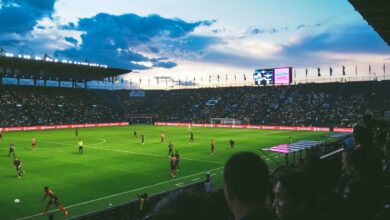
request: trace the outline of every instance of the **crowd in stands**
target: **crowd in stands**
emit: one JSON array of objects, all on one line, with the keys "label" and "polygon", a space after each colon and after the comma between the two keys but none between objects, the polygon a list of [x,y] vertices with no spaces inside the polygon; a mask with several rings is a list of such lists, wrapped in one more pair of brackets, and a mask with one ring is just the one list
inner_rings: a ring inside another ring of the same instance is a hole
[{"label": "crowd in stands", "polygon": [[[42,88],[10,86],[2,86],[0,96],[0,126],[17,126],[107,122],[124,121],[126,115],[149,114],[159,115],[158,121],[177,122],[210,123],[210,118],[234,118],[246,124],[301,126],[351,127],[358,122],[362,114],[378,106],[385,108],[380,110],[388,110],[390,97],[388,91],[390,83],[386,82],[333,83],[323,84],[307,84],[286,86],[266,87],[215,88],[162,91],[146,91],[146,97],[129,97],[129,91],[103,91],[95,92],[87,90],[62,88]],[[370,85],[374,83],[381,83],[380,86]]]},{"label": "crowd in stands", "polygon": [[[173,219],[171,220],[186,219],[255,220],[325,220],[334,219],[347,220],[381,220],[390,219],[390,131],[388,126],[373,120],[371,115],[366,115],[363,122],[355,127],[353,136],[339,143],[344,149],[341,156],[334,157],[333,161],[321,160],[318,155],[310,155],[304,159],[296,166],[282,166],[273,170],[271,174],[264,160],[256,154],[251,152],[243,152],[235,154],[224,165],[224,190],[211,193],[179,192],[165,198],[154,207],[147,219],[154,220]],[[331,173],[340,173],[336,177]],[[334,166],[333,170],[328,168]]]},{"label": "crowd in stands", "polygon": [[389,94],[384,98],[374,95],[379,93],[383,96],[390,87],[389,83],[376,90],[371,86],[361,89],[362,86],[371,82],[361,83],[340,83],[296,85],[275,87],[253,87],[198,89],[163,91],[146,91],[146,96],[142,98],[122,96],[128,111],[135,114],[140,113],[158,113],[161,118],[157,120],[162,121],[210,123],[210,118],[232,118],[240,120],[244,123],[271,125],[304,126],[328,126],[351,127],[358,122],[362,114],[380,104],[386,104]]},{"label": "crowd in stands", "polygon": [[0,127],[23,126],[48,125],[74,124],[83,123],[116,122],[124,119],[110,107],[101,101],[93,92],[79,89],[40,88],[9,86],[2,86],[0,89]]}]

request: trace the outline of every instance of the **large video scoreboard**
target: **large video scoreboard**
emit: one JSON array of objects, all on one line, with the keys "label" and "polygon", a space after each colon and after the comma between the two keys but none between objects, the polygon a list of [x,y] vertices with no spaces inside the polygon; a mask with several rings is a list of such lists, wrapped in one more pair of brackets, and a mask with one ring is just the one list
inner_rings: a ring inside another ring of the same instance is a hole
[{"label": "large video scoreboard", "polygon": [[286,67],[282,68],[266,69],[261,69],[255,70],[254,75],[254,80],[256,85],[287,85],[291,83],[292,81],[292,68],[290,67]]}]

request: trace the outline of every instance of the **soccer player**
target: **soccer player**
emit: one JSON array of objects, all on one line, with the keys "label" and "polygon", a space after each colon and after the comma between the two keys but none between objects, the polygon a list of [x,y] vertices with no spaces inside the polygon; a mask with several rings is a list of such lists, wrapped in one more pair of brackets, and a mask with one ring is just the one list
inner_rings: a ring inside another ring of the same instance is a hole
[{"label": "soccer player", "polygon": [[189,143],[195,143],[194,139],[194,135],[192,131],[190,133],[190,138]]},{"label": "soccer player", "polygon": [[79,132],[78,134],[78,128],[75,128],[75,137],[78,137]]},{"label": "soccer player", "polygon": [[83,154],[83,142],[80,138],[78,142],[79,152],[81,154]]},{"label": "soccer player", "polygon": [[1,142],[3,137],[2,132],[2,128],[0,128],[0,140]]},{"label": "soccer player", "polygon": [[18,159],[15,157],[13,163],[18,175],[19,180],[21,178],[21,174],[25,172],[23,171],[22,166],[22,162]]},{"label": "soccer player", "polygon": [[211,141],[211,154],[214,154],[215,152],[215,142],[213,138]]},{"label": "soccer player", "polygon": [[32,150],[35,151],[36,147],[36,139],[34,135],[31,140],[32,146]]},{"label": "soccer player", "polygon": [[187,130],[191,132],[192,130],[191,124],[189,122]]},{"label": "soccer player", "polygon": [[234,148],[234,140],[230,139],[229,142],[230,148]]},{"label": "soccer player", "polygon": [[145,142],[144,143],[145,138],[144,134],[141,134],[141,142],[143,146]]},{"label": "soccer player", "polygon": [[171,156],[170,163],[171,173],[171,177],[175,177],[176,175],[176,161],[177,159],[173,153]]},{"label": "soccer player", "polygon": [[180,163],[180,156],[178,151],[176,149],[175,153],[176,161],[176,170],[179,171],[180,166],[178,165],[180,165],[179,161]]},{"label": "soccer player", "polygon": [[9,155],[8,156],[12,155],[10,154],[12,153],[15,158],[15,147],[13,143],[14,142],[10,142],[9,147]]},{"label": "soccer player", "polygon": [[66,216],[68,215],[68,211],[59,203],[58,198],[50,188],[46,186],[44,188],[44,197],[40,200],[38,202],[45,200],[48,197],[50,197],[50,199],[47,204],[42,214],[45,215],[49,214],[48,213],[48,210],[50,206],[54,203],[58,209],[60,209],[64,214],[64,216]]},{"label": "soccer player", "polygon": [[135,138],[139,137],[137,135],[137,132],[135,128],[134,127],[133,133],[133,137]]},{"label": "soccer player", "polygon": [[161,137],[161,143],[164,144],[165,142],[165,132],[161,132],[160,139]]},{"label": "soccer player", "polygon": [[173,145],[170,141],[168,147],[168,157],[170,157],[173,153]]}]

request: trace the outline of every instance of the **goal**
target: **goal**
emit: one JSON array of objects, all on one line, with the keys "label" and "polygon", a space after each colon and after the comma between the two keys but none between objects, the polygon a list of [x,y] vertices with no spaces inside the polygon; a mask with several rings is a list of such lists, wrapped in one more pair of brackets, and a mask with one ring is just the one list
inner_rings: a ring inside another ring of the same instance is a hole
[{"label": "goal", "polygon": [[152,114],[146,113],[144,114],[125,114],[125,118],[130,121],[128,122],[131,124],[153,124],[154,120],[159,118],[159,115],[157,114]]},{"label": "goal", "polygon": [[227,124],[238,125],[242,124],[242,121],[237,119],[231,118],[210,118],[210,124]]}]

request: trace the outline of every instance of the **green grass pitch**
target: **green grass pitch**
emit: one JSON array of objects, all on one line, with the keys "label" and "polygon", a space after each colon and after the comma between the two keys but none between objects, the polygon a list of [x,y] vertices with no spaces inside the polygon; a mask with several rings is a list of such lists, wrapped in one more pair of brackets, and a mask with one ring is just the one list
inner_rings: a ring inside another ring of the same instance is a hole
[{"label": "green grass pitch", "polygon": [[[186,127],[173,127],[143,126],[93,128],[87,128],[79,129],[79,136],[83,141],[85,146],[83,156],[78,153],[77,140],[73,129],[17,132],[11,132],[3,133],[3,139],[0,145],[0,219],[4,220],[13,219],[48,219],[40,214],[43,210],[47,200],[40,203],[36,202],[44,196],[43,187],[48,186],[54,191],[63,205],[68,208],[69,217],[107,207],[111,204],[116,205],[136,198],[136,194],[146,192],[151,194],[167,190],[197,181],[203,180],[206,172],[211,170],[214,175],[215,185],[222,186],[222,168],[225,161],[233,154],[240,151],[252,151],[260,154],[259,147],[266,147],[278,144],[287,143],[290,136],[296,141],[301,140],[319,140],[324,138],[326,133],[322,132],[288,131],[217,128],[193,128],[196,144],[189,144],[189,133]],[[175,150],[179,150],[181,157],[180,171],[174,179],[169,174],[168,141],[172,141]],[[16,155],[22,162],[26,173],[19,180],[13,165],[12,156],[8,158],[8,145],[10,141],[14,142],[16,149]],[[50,209],[57,219],[63,219],[62,213],[53,205]],[[33,152],[31,148],[31,136],[37,136],[37,150]],[[213,138],[216,142],[216,154],[210,155],[210,142]],[[163,130],[166,134],[166,144],[160,144],[160,134]],[[235,149],[228,149],[228,142],[231,137],[235,142]],[[138,138],[133,138],[133,127],[138,131]],[[145,145],[141,144],[140,135],[145,134]],[[276,160],[282,160],[282,156],[273,154]],[[276,165],[268,160],[268,164],[271,168]],[[21,199],[19,204],[13,203],[16,198]]]}]

